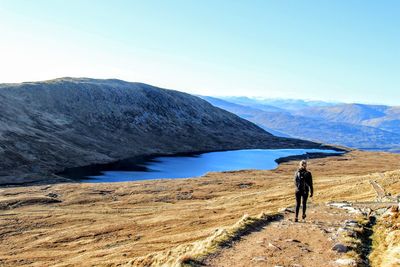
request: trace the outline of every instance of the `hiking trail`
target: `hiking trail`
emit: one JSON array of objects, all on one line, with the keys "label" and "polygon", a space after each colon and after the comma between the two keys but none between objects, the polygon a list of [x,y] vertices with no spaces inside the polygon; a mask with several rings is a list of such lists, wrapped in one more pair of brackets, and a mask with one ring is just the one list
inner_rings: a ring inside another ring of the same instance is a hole
[{"label": "hiking trail", "polygon": [[280,220],[274,221],[268,224],[261,229],[244,236],[239,240],[235,241],[204,261],[204,266],[224,267],[239,266],[271,266],[275,267],[282,266],[294,267],[319,266],[369,266],[368,258],[371,248],[371,229],[375,219],[375,212],[384,210],[398,203],[391,198],[376,181],[369,181],[377,194],[376,201],[364,202],[338,202],[313,204],[311,199],[307,208],[307,218],[294,223],[294,208],[287,208],[282,211],[284,217]]}]

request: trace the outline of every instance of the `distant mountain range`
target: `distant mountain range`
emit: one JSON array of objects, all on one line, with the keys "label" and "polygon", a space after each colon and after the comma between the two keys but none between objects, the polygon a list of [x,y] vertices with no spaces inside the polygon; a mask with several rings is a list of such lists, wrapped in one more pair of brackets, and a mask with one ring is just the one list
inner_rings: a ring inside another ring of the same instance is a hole
[{"label": "distant mountain range", "polygon": [[279,136],[292,137],[315,141],[347,146],[354,148],[400,152],[400,107],[395,107],[380,105],[352,104],[334,103],[313,101],[297,100],[286,100],[282,99],[278,100],[255,99],[244,97],[227,97],[223,99],[211,97],[202,97],[207,101],[216,106],[236,114],[239,116],[255,123],[272,133]]},{"label": "distant mountain range", "polygon": [[319,107],[332,106],[340,103],[337,102],[330,102],[309,100],[295,99],[277,99],[255,98],[241,96],[237,97],[233,96],[226,97],[218,97],[230,102],[262,109],[264,106],[267,110],[264,111],[283,110],[296,110],[309,107]]},{"label": "distant mountain range", "polygon": [[213,106],[206,101],[192,95],[172,90],[168,90],[141,83],[132,83],[114,79],[102,80],[83,78],[62,78],[48,81],[13,84],[0,84],[0,184],[13,184],[60,179],[55,173],[66,168],[101,163],[107,163],[132,157],[139,157],[157,154],[168,154],[248,148],[317,148],[319,144],[307,141],[276,137],[252,123],[226,111]]},{"label": "distant mountain range", "polygon": [[381,129],[387,131],[400,134],[400,107],[395,107],[380,105],[352,104],[343,104],[327,107],[313,107],[297,110],[295,114],[309,117],[320,118],[335,122],[342,122],[359,125],[369,126]]}]

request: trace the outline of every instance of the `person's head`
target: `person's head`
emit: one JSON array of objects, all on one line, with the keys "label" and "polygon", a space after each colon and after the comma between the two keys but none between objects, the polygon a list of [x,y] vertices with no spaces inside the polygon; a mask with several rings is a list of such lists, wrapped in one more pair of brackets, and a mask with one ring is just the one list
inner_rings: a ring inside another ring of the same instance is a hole
[{"label": "person's head", "polygon": [[305,160],[301,160],[299,163],[299,169],[301,169],[306,170],[307,168],[307,161]]}]

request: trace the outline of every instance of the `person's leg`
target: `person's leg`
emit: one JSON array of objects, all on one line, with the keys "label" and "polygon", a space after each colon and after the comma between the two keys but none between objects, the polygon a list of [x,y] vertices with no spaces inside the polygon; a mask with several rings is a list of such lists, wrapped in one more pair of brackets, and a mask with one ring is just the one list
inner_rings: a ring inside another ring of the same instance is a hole
[{"label": "person's leg", "polygon": [[297,222],[300,207],[301,203],[301,194],[300,192],[296,192],[295,194],[296,202],[295,215],[295,219]]},{"label": "person's leg", "polygon": [[306,217],[306,208],[308,196],[308,192],[306,193],[304,193],[302,197],[303,197],[303,213],[302,218],[305,219]]}]

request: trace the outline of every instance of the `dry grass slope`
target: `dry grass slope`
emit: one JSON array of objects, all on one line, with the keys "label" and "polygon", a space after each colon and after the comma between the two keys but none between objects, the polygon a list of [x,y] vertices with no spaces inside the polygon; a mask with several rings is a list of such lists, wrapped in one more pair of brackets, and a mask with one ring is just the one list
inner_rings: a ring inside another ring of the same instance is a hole
[{"label": "dry grass slope", "polygon": [[[400,266],[400,215],[400,203],[398,206],[394,206],[380,217],[374,227],[373,242],[373,251],[370,256],[371,266],[393,267]],[[400,193],[400,171],[386,172],[381,178],[381,181],[386,191],[393,193]]]},{"label": "dry grass slope", "polygon": [[[228,239],[236,234],[235,227],[230,228],[246,214],[250,215],[244,220],[249,223],[256,216],[263,213],[273,214],[283,207],[293,205],[293,174],[298,162],[287,162],[270,171],[247,170],[234,172],[210,173],[201,178],[185,179],[173,179],[120,183],[90,184],[60,184],[56,185],[6,188],[0,189],[0,205],[5,207],[0,212],[0,266],[82,266],[86,265],[109,266],[125,265],[159,255],[169,261],[168,252],[184,256],[181,260],[197,259],[202,253],[213,250],[217,246],[219,238]],[[312,201],[316,204],[331,201],[370,201],[375,199],[375,192],[370,184],[370,180],[377,180],[386,190],[394,195],[398,192],[398,182],[386,171],[399,170],[400,155],[383,153],[353,151],[345,155],[310,160],[310,168],[315,178],[315,195]],[[225,229],[226,233],[217,234],[216,229]],[[51,203],[45,203],[48,198],[55,200]],[[9,205],[5,203],[24,203],[17,205]]]},{"label": "dry grass slope", "polygon": [[234,240],[259,227],[269,222],[282,217],[279,213],[269,214],[261,213],[260,215],[254,216],[245,215],[237,222],[232,226],[215,230],[215,233],[205,239],[188,244],[181,245],[169,250],[151,254],[137,258],[128,263],[128,266],[171,266],[176,267],[195,264],[202,261],[205,258],[215,252],[226,244],[230,243]]}]

